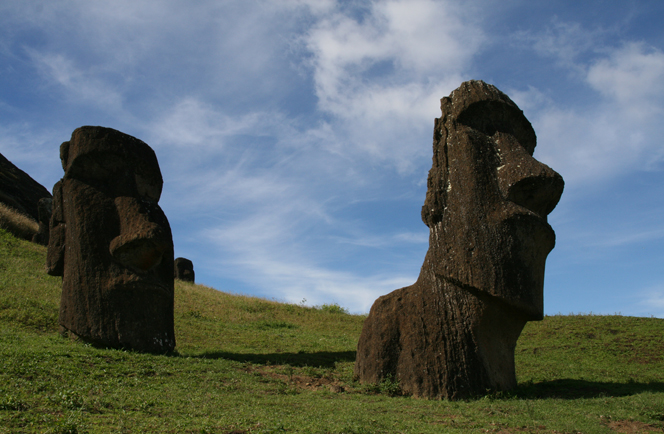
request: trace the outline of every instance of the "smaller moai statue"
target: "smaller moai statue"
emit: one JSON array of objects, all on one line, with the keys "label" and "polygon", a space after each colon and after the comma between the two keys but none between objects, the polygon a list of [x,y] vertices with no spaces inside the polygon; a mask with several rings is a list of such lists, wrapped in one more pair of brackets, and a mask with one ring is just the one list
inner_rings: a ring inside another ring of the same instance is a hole
[{"label": "smaller moai statue", "polygon": [[195,283],[195,276],[193,264],[191,260],[184,258],[180,257],[175,259],[174,264],[174,278],[184,281]]},{"label": "smaller moai statue", "polygon": [[47,258],[47,272],[64,277],[59,316],[61,333],[103,346],[161,353],[172,351],[175,347],[174,318],[173,240],[169,223],[158,203],[162,190],[163,180],[155,153],[147,144],[138,139],[110,128],[85,126],[75,130],[70,140],[60,146],[60,156],[65,175],[55,186]]}]

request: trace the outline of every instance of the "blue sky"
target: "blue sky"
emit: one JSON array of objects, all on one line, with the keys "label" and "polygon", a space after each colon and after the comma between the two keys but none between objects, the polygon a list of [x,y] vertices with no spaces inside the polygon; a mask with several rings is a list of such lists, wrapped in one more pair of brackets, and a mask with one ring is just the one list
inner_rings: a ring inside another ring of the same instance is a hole
[{"label": "blue sky", "polygon": [[539,136],[535,156],[562,174],[567,184],[562,200],[548,219],[557,233],[557,245],[548,258],[545,285],[545,314],[596,313],[664,317],[664,25],[664,1],[647,1],[413,0],[369,1],[297,0],[267,1],[37,1],[6,0],[0,3],[0,153],[49,189],[62,176],[58,147],[80,125],[100,125],[114,128],[144,140],[156,151],[165,181],[161,204],[172,225],[176,255],[193,259],[197,282],[225,291],[311,305],[337,303],[356,313],[367,312],[376,297],[415,282],[428,245],[428,228],[419,220],[431,160],[433,119],[440,116],[439,100],[467,79],[483,79],[507,93],[524,111]]}]

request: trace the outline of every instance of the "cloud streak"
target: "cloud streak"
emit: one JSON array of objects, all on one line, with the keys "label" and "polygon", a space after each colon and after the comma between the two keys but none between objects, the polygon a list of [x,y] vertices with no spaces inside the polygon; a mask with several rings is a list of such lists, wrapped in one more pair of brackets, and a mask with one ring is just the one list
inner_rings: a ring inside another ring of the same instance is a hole
[{"label": "cloud streak", "polygon": [[438,100],[458,85],[475,54],[484,41],[483,33],[464,11],[452,2],[436,2],[427,0],[409,1],[372,2],[364,15],[341,10],[318,21],[307,34],[305,41],[306,49],[312,54],[311,63],[319,110],[332,115],[336,120],[334,126],[347,134],[349,148],[343,152],[359,151],[368,158],[395,166],[402,172],[412,171],[427,152],[427,140],[417,140],[428,134],[433,118],[439,114]]},{"label": "cloud streak", "polygon": [[[582,108],[565,107],[538,89],[532,88],[516,95],[536,114],[531,119],[538,134],[539,142],[537,154],[540,159],[558,170],[573,188],[604,182],[608,179],[637,170],[643,170],[662,161],[662,151],[657,140],[652,139],[664,134],[664,128],[660,121],[664,106],[664,52],[639,42],[628,41],[619,46],[599,46],[591,42],[598,39],[577,25],[555,22],[556,38],[548,31],[534,38],[534,49],[542,54],[555,57],[565,70],[577,77],[577,82],[587,99]],[[594,55],[581,59],[581,53],[592,51]]]}]

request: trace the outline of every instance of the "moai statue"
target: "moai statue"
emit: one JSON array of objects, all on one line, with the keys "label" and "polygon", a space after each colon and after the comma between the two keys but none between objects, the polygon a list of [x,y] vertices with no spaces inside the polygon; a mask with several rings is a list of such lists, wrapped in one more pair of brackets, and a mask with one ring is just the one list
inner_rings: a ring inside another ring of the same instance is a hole
[{"label": "moai statue", "polygon": [[61,332],[98,345],[150,352],[169,352],[175,347],[174,322],[173,240],[168,220],[158,204],[162,189],[163,181],[155,153],[147,144],[133,137],[109,128],[85,126],[74,130],[70,141],[61,144],[60,155],[65,175],[54,187],[53,209],[47,258],[48,274],[64,276],[59,318]]},{"label": "moai statue", "polygon": [[180,257],[175,259],[174,266],[174,278],[184,281],[195,283],[195,276],[193,264],[191,260],[184,258]]},{"label": "moai statue", "polygon": [[48,245],[49,237],[49,228],[50,220],[52,213],[52,198],[48,197],[39,199],[38,204],[38,225],[38,232],[32,237],[32,242],[37,243],[43,245]]},{"label": "moai statue", "polygon": [[480,81],[467,81],[441,101],[442,116],[434,122],[433,163],[428,178],[428,188],[421,218],[430,229],[429,246],[418,280],[411,286],[399,289],[376,300],[364,324],[358,346],[354,375],[364,383],[376,383],[388,378],[398,381],[402,390],[417,397],[457,399],[483,394],[490,390],[507,390],[515,387],[514,351],[517,340],[526,322],[543,319],[543,287],[545,260],[555,243],[555,235],[546,218],[558,203],[564,187],[563,177],[533,158],[537,135],[517,105],[495,87]]}]

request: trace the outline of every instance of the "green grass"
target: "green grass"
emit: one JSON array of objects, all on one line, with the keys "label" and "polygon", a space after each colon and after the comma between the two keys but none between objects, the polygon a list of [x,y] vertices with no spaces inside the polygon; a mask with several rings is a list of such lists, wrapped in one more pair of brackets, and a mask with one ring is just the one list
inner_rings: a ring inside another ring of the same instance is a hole
[{"label": "green grass", "polygon": [[3,229],[22,239],[31,240],[38,231],[39,227],[38,223],[30,217],[19,212],[13,208],[1,202],[0,203],[0,229]]},{"label": "green grass", "polygon": [[17,239],[0,229],[0,433],[377,433],[489,432],[494,433],[571,433],[664,432],[664,321],[659,319],[585,315],[547,317],[541,322],[527,324],[516,349],[518,387],[515,391],[462,402],[428,401],[398,395],[398,384],[392,380],[379,385],[359,385],[351,378],[355,351],[364,316],[350,315],[337,305],[307,307],[224,293],[202,286],[177,281],[175,311],[177,350],[173,355],[153,355],[97,348],[62,338],[56,333],[60,279],[44,274],[45,248]]}]

